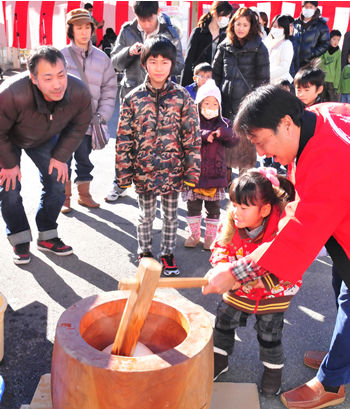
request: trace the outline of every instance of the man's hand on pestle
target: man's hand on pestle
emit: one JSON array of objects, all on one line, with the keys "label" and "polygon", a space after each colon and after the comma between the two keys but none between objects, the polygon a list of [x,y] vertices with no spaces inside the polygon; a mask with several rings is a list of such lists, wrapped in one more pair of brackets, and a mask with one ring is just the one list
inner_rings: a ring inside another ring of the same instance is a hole
[{"label": "man's hand on pestle", "polygon": [[211,293],[215,293],[222,294],[229,290],[233,290],[238,289],[241,285],[233,276],[231,272],[231,267],[232,267],[230,263],[220,263],[208,271],[204,278],[208,279],[208,284],[202,288],[202,293],[205,295]]}]

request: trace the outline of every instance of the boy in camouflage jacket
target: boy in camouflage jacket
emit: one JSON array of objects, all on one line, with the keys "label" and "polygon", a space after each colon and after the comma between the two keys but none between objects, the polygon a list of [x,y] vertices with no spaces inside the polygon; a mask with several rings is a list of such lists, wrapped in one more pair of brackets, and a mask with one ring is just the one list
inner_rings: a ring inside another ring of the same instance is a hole
[{"label": "boy in camouflage jacket", "polygon": [[134,183],[138,197],[140,212],[139,223],[137,227],[139,257],[152,257],[152,227],[155,216],[157,195],[161,198],[163,218],[163,225],[160,251],[164,275],[179,275],[173,254],[176,242],[178,197],[185,184],[193,187],[198,182],[200,173],[200,153],[201,141],[199,130],[197,110],[187,91],[182,87],[170,81],[171,70],[176,60],[176,48],[169,40],[161,36],[156,36],[146,41],[141,54],[141,62],[148,74],[144,83],[126,95],[121,110],[116,143],[116,175],[118,186],[125,188]]}]

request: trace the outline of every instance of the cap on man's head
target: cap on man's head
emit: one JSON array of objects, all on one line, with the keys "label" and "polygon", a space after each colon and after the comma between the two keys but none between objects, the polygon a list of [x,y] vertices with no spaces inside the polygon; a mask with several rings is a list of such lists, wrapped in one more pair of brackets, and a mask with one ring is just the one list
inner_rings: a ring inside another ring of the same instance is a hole
[{"label": "cap on man's head", "polygon": [[84,5],[84,9],[88,10],[93,9],[93,5],[91,3],[87,3]]},{"label": "cap on man's head", "polygon": [[67,13],[67,16],[66,20],[67,24],[78,24],[91,23],[92,21],[89,13],[87,10],[79,8],[80,9],[74,9]]},{"label": "cap on man's head", "polygon": [[315,6],[316,7],[318,7],[318,1],[303,1],[302,3],[302,7],[303,7],[308,3],[309,3]]}]

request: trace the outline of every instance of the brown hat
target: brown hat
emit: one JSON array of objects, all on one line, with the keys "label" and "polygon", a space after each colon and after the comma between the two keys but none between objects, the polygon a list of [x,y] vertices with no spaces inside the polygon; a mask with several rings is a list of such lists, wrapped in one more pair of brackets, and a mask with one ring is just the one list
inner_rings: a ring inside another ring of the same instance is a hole
[{"label": "brown hat", "polygon": [[67,16],[66,20],[67,24],[78,24],[91,23],[92,21],[90,15],[88,11],[84,9],[79,8],[77,9],[71,10],[67,15]]}]

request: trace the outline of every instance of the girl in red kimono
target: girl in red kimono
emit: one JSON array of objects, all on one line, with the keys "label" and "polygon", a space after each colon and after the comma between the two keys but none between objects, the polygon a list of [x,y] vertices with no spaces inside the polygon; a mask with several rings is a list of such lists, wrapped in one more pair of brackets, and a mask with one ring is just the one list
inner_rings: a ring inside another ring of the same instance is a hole
[{"label": "girl in red kimono", "polygon": [[[285,360],[281,341],[282,335],[284,312],[288,307],[291,299],[298,291],[302,283],[300,279],[297,283],[280,280],[273,276],[267,276],[260,279],[260,288],[252,288],[256,283],[248,283],[239,288],[235,288],[223,294],[223,299],[218,307],[214,331],[214,379],[228,370],[228,357],[233,351],[235,336],[235,329],[246,325],[247,318],[254,313],[256,317],[255,327],[260,348],[260,358],[264,366],[264,371],[261,384],[261,390],[268,397],[279,393],[281,385],[282,370]],[[225,222],[219,227],[218,234],[212,248],[212,253],[210,261],[214,267],[219,263],[230,263],[251,253],[262,243],[271,241],[277,232],[279,219],[287,202],[294,200],[295,193],[293,184],[283,176],[277,175],[276,169],[272,168],[249,169],[235,180],[230,189],[230,204]]]}]

